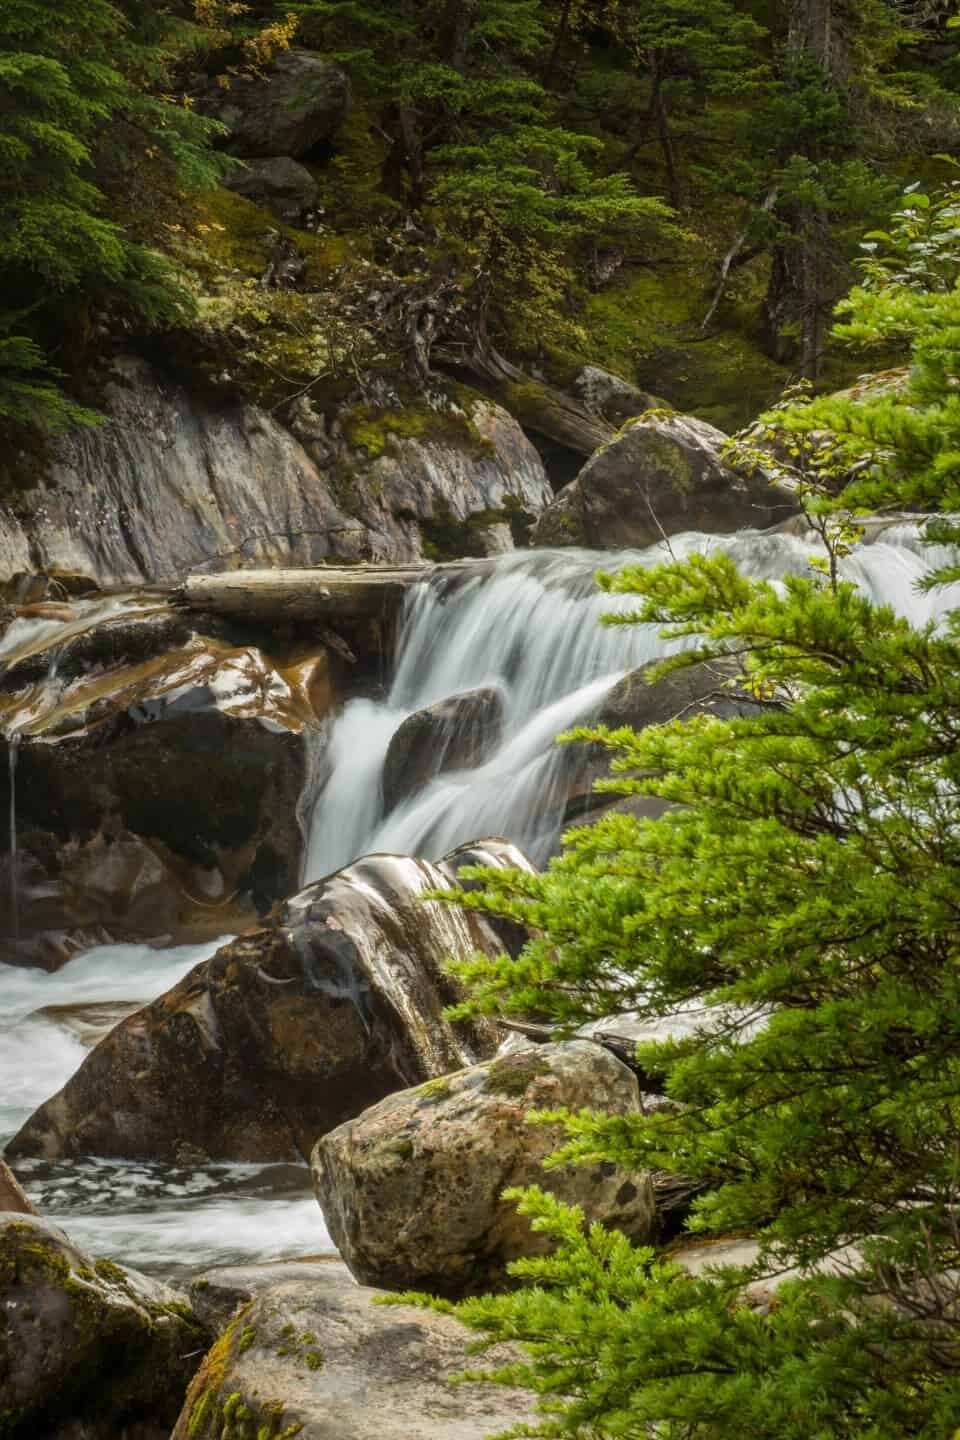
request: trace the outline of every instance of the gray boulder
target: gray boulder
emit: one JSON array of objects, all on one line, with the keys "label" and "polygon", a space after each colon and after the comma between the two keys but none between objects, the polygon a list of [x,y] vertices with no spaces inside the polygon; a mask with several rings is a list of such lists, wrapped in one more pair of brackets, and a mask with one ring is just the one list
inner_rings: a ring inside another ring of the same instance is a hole
[{"label": "gray boulder", "polygon": [[577,374],[571,388],[587,409],[618,427],[652,409],[665,408],[665,402],[653,394],[643,391],[620,376],[595,365],[585,365]]},{"label": "gray boulder", "polygon": [[227,134],[218,142],[232,154],[242,158],[286,156],[301,158],[333,135],[348,113],[350,102],[350,83],[344,71],[323,57],[301,50],[291,50],[277,54],[264,71],[232,77],[227,89],[212,83],[195,101],[197,111],[227,126]]},{"label": "gray boulder", "polygon": [[382,784],[385,807],[389,811],[401,801],[421,790],[433,777],[446,771],[473,767],[481,763],[498,745],[502,733],[503,703],[500,691],[490,686],[455,694],[410,715],[400,726],[390,742],[384,765]]},{"label": "gray boulder", "polygon": [[[470,1366],[469,1333],[452,1318],[407,1306],[377,1306],[381,1292],[356,1286],[344,1264],[335,1261],[210,1272],[203,1280],[206,1296],[224,1296],[220,1310],[248,1299],[200,1367],[171,1440],[225,1440],[229,1438],[298,1436],[298,1440],[442,1440],[480,1440],[533,1419],[533,1402],[529,1393],[485,1385],[452,1385],[451,1377]],[[495,1364],[517,1357],[499,1345],[489,1355]]]},{"label": "gray boulder", "polygon": [[786,519],[800,510],[794,495],[774,485],[762,474],[742,475],[727,466],[721,454],[728,437],[714,427],[687,415],[653,415],[630,423],[610,443],[600,448],[536,521],[531,536],[534,545],[582,545],[600,549],[645,548],[675,534],[693,529],[721,535],[745,528],[765,528]]},{"label": "gray boulder", "polygon": [[582,1205],[588,1218],[622,1230],[636,1241],[650,1238],[656,1207],[651,1176],[627,1174],[608,1166],[542,1170],[542,1161],[563,1142],[561,1126],[528,1126],[527,1115],[542,1109],[595,1109],[614,1114],[633,1114],[641,1107],[637,1077],[617,1057],[594,1043],[577,1042],[529,1047],[392,1096],[318,1140],[311,1160],[316,1190],[332,1238],[358,1280],[397,1289],[411,1287],[454,1296],[502,1284],[510,1260],[547,1251],[549,1244],[501,1194],[508,1186],[540,1184],[568,1202]]},{"label": "gray boulder", "polygon": [[94,1260],[76,1248],[62,1231],[37,1216],[3,1216],[0,1226],[0,1307],[5,1318],[0,1333],[0,1429],[7,1440],[119,1440],[135,1434],[139,1440],[163,1440],[176,1416],[209,1334],[195,1318],[185,1297],[152,1279],[105,1260]]},{"label": "gray boulder", "polygon": [[250,159],[232,171],[224,182],[228,189],[268,209],[281,220],[295,223],[304,211],[309,210],[317,203],[318,185],[310,171],[289,156],[276,156],[259,159]]},{"label": "gray boulder", "polygon": [[[282,907],[273,927],[245,934],[193,969],[177,986],[112,1029],[60,1092],[36,1111],[8,1146],[8,1155],[58,1157],[85,1154],[174,1161],[183,1144],[222,1160],[280,1161],[309,1155],[315,1139],[386,1095],[469,1064],[496,1050],[495,1030],[485,1022],[451,1025],[442,1013],[461,993],[443,970],[449,959],[502,952],[502,940],[482,916],[423,900],[424,892],[450,886],[451,871],[408,857],[380,855],[367,858],[303,890]],[[514,864],[525,868],[524,856],[514,850]]]}]

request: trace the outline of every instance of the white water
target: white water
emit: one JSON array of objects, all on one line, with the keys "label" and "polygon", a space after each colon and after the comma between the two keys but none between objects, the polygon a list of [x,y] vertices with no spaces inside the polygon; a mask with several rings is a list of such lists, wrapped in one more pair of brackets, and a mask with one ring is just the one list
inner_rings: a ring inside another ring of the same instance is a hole
[{"label": "white water", "polygon": [[[773,532],[744,532],[731,538],[688,533],[644,552],[526,551],[500,557],[492,569],[452,588],[448,578],[427,580],[409,593],[399,631],[392,686],[382,703],[360,698],[347,704],[332,730],[324,782],[314,805],[304,877],[314,881],[367,852],[394,851],[437,858],[456,845],[493,834],[506,836],[541,863],[556,842],[568,789],[554,737],[589,715],[623,673],[667,653],[667,646],[653,626],[603,627],[601,615],[634,607],[630,596],[609,596],[596,589],[594,573],[627,565],[647,566],[695,552],[727,551],[746,575],[776,580],[790,573],[810,573],[809,560],[819,550],[814,540]],[[462,691],[492,684],[500,688],[505,704],[503,739],[494,754],[476,768],[441,775],[385,816],[381,790],[382,772],[391,737],[410,713]],[[916,581],[946,554],[920,545],[916,524],[903,523],[884,530],[881,537],[859,547],[843,565],[845,577],[920,625],[960,598],[960,587],[928,596],[917,593]]]},{"label": "white water", "polygon": [[[57,1221],[81,1247],[135,1266],[169,1273],[209,1265],[308,1255],[332,1249],[304,1167],[209,1164],[187,1167],[93,1158],[81,1161],[17,1161],[17,1175],[43,1214]],[[212,955],[229,937],[161,950],[138,945],[103,945],[76,957],[56,973],[0,965],[0,1143],[9,1138],[38,1106],[60,1089],[123,1011],[151,1001],[179,981],[196,964]]]}]

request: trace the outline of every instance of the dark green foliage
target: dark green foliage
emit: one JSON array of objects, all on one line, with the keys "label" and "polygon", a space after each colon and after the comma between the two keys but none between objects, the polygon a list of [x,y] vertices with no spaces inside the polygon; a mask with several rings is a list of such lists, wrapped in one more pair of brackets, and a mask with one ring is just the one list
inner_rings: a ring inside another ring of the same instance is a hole
[{"label": "dark green foliage", "polygon": [[[960,1168],[957,1143],[960,1099],[960,610],[919,630],[838,578],[835,561],[848,550],[862,502],[931,503],[957,513],[956,268],[945,259],[955,221],[955,197],[925,204],[914,195],[844,307],[846,337],[876,341],[894,323],[912,366],[896,391],[797,406],[774,418],[798,437],[834,424],[844,442],[810,467],[804,493],[827,550],[808,576],[789,576],[780,586],[746,580],[723,554],[618,573],[605,588],[638,597],[635,616],[691,643],[667,668],[720,659],[719,686],[736,656],[739,685],[760,704],[756,714],[726,721],[704,716],[647,730],[579,733],[611,750],[613,777],[604,788],[673,802],[656,823],[617,813],[572,833],[544,876],[468,871],[487,885],[457,902],[530,925],[535,935],[519,957],[458,967],[474,998],[462,1009],[550,1017],[563,1027],[630,1008],[662,1020],[684,1006],[702,1007],[696,1034],[640,1048],[639,1066],[676,1104],[646,1116],[569,1115],[561,1161],[611,1161],[630,1169],[668,1171],[702,1188],[687,1223],[697,1236],[753,1235],[757,1260],[692,1278],[533,1191],[522,1204],[560,1243],[556,1257],[515,1267],[528,1286],[509,1296],[468,1301],[455,1312],[489,1339],[522,1340],[529,1358],[497,1378],[528,1385],[544,1398],[544,1422],[526,1434],[692,1437],[950,1437],[960,1424]],[[791,1267],[797,1273],[769,1302],[751,1301],[744,1287]],[[929,208],[926,271],[902,235]],[[850,445],[866,467],[850,490],[833,493]],[[941,583],[957,573],[948,561],[932,578]]]}]

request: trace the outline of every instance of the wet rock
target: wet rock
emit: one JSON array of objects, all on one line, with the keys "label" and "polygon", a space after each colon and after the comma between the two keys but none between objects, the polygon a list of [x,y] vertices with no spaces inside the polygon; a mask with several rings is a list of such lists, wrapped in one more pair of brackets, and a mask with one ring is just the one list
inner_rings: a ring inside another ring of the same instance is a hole
[{"label": "wet rock", "polygon": [[443,968],[451,957],[500,953],[502,941],[482,917],[421,899],[425,891],[449,885],[450,874],[424,861],[380,855],[368,858],[300,892],[282,908],[274,927],[242,936],[196,967],[179,985],[116,1027],[96,1048],[60,1093],[36,1111],[7,1149],[11,1156],[97,1155],[170,1160],[184,1143],[224,1160],[282,1160],[309,1153],[316,1138],[387,1094],[461,1067],[496,1049],[495,1034],[487,1023],[453,1026],[441,1014],[459,993]]},{"label": "wet rock", "polygon": [[506,410],[478,400],[469,417],[455,423],[432,411],[379,414],[359,433],[349,428],[332,441],[324,428],[298,414],[294,434],[258,407],[197,395],[140,360],[120,358],[104,397],[107,424],[68,433],[45,482],[31,492],[21,514],[0,507],[0,577],[52,566],[86,572],[103,585],[180,580],[193,569],[313,565],[329,560],[399,563],[483,552],[489,524],[533,519],[553,497],[539,454]]},{"label": "wet rock", "polygon": [[0,1299],[5,1320],[0,1336],[0,1412],[3,1435],[10,1440],[120,1440],[136,1434],[138,1440],[163,1440],[175,1418],[207,1337],[183,1296],[153,1280],[106,1260],[93,1260],[75,1247],[61,1230],[36,1216],[4,1216],[0,1231]]},{"label": "wet rock", "polygon": [[446,771],[473,767],[481,763],[499,745],[503,723],[503,701],[499,689],[484,687],[451,696],[411,715],[400,726],[390,742],[384,765],[382,780],[384,802],[387,811],[420,790],[435,776]]},{"label": "wet rock", "polygon": [[618,375],[594,365],[585,365],[576,375],[571,388],[587,409],[619,427],[629,420],[644,414],[648,410],[665,408],[665,402],[648,392],[643,391]]},{"label": "wet rock", "polygon": [[252,74],[233,76],[227,89],[213,83],[195,100],[197,110],[227,126],[228,134],[217,143],[237,157],[306,157],[315,147],[331,138],[349,111],[350,87],[346,73],[322,57],[299,49],[278,53],[265,68]]},{"label": "wet rock", "polygon": [[3,1160],[0,1160],[0,1212],[7,1212],[25,1214],[36,1214],[35,1208],[20,1185],[13,1173]]},{"label": "wet rock", "polygon": [[[253,1297],[207,1356],[193,1382],[171,1440],[219,1440],[227,1433],[277,1436],[296,1433],[299,1440],[459,1440],[478,1440],[533,1418],[530,1394],[486,1385],[451,1385],[451,1377],[469,1366],[469,1333],[453,1319],[407,1306],[381,1306],[374,1303],[382,1292],[357,1286],[343,1263],[332,1262],[217,1271],[204,1278],[220,1293]],[[502,1345],[489,1353],[495,1364],[515,1357]]]},{"label": "wet rock", "polygon": [[318,1140],[312,1159],[315,1187],[332,1238],[358,1280],[397,1289],[411,1287],[453,1296],[502,1284],[509,1260],[546,1251],[548,1244],[501,1194],[507,1186],[540,1184],[568,1202],[582,1205],[588,1218],[620,1229],[637,1241],[649,1239],[655,1219],[654,1191],[650,1176],[625,1174],[608,1165],[542,1171],[541,1162],[563,1142],[560,1126],[528,1126],[526,1116],[541,1109],[594,1108],[618,1115],[639,1110],[639,1088],[635,1075],[609,1051],[585,1041],[529,1047],[392,1096]]},{"label": "wet rock", "polygon": [[232,171],[224,182],[227,188],[268,209],[281,220],[295,222],[316,204],[318,192],[317,182],[309,170],[288,156],[273,156],[260,159],[249,159]]},{"label": "wet rock", "polygon": [[728,437],[714,427],[689,416],[656,414],[629,423],[610,443],[600,448],[533,526],[532,541],[538,545],[583,545],[602,549],[645,548],[679,532],[697,530],[723,535],[744,528],[764,528],[789,518],[800,509],[793,494],[770,483],[765,474],[741,475],[725,464],[722,451]]}]

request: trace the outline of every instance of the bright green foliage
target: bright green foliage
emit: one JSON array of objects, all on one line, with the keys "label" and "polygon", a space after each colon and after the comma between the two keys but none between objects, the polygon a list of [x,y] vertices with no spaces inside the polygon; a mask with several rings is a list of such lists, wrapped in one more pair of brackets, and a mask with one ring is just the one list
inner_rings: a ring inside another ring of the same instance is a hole
[{"label": "bright green foliage", "polygon": [[[43,355],[67,334],[76,341],[103,317],[148,327],[182,319],[190,313],[189,297],[150,245],[150,211],[137,191],[147,185],[157,210],[176,185],[208,182],[216,172],[205,147],[210,127],[187,109],[153,93],[171,57],[160,42],[153,7],[115,4],[108,0],[65,0],[53,10],[42,0],[6,0],[0,12],[0,305],[18,312],[22,335],[8,330],[0,359],[0,417],[28,427],[48,428],[84,415],[61,397]],[[138,210],[135,235],[118,222],[125,210]]]},{"label": "bright green foliage", "polygon": [[[850,333],[872,332],[877,295],[894,308],[917,304],[902,332],[914,368],[903,393],[788,410],[786,424],[803,432],[834,418],[858,442],[867,428],[882,434],[867,471],[840,500],[811,480],[811,508],[828,547],[825,562],[778,585],[745,579],[722,553],[604,578],[606,589],[638,597],[634,616],[689,645],[665,665],[716,664],[718,688],[735,686],[754,709],[733,721],[702,716],[643,731],[579,732],[611,750],[613,777],[604,788],[672,802],[656,823],[617,813],[567,835],[564,852],[542,876],[473,870],[486,884],[457,903],[529,924],[534,935],[519,957],[458,967],[474,997],[463,1009],[544,1017],[566,1026],[632,1008],[655,1020],[692,1005],[702,1016],[695,1034],[639,1048],[639,1066],[676,1104],[646,1116],[566,1115],[568,1142],[556,1161],[613,1161],[629,1169],[671,1172],[699,1188],[688,1224],[697,1235],[754,1235],[757,1262],[690,1278],[532,1191],[523,1206],[560,1241],[556,1257],[515,1267],[528,1284],[512,1295],[468,1301],[454,1311],[489,1340],[522,1340],[529,1359],[498,1374],[543,1396],[544,1422],[523,1433],[555,1436],[766,1437],[948,1440],[960,1423],[960,702],[960,610],[919,630],[838,578],[832,558],[848,549],[860,499],[881,494],[889,504],[931,496],[938,475],[944,510],[960,509],[955,483],[956,310],[940,257],[933,262],[929,289],[874,260],[844,310]],[[798,1273],[769,1306],[750,1303],[743,1287],[791,1266]],[[952,203],[930,205],[948,230]]]}]

